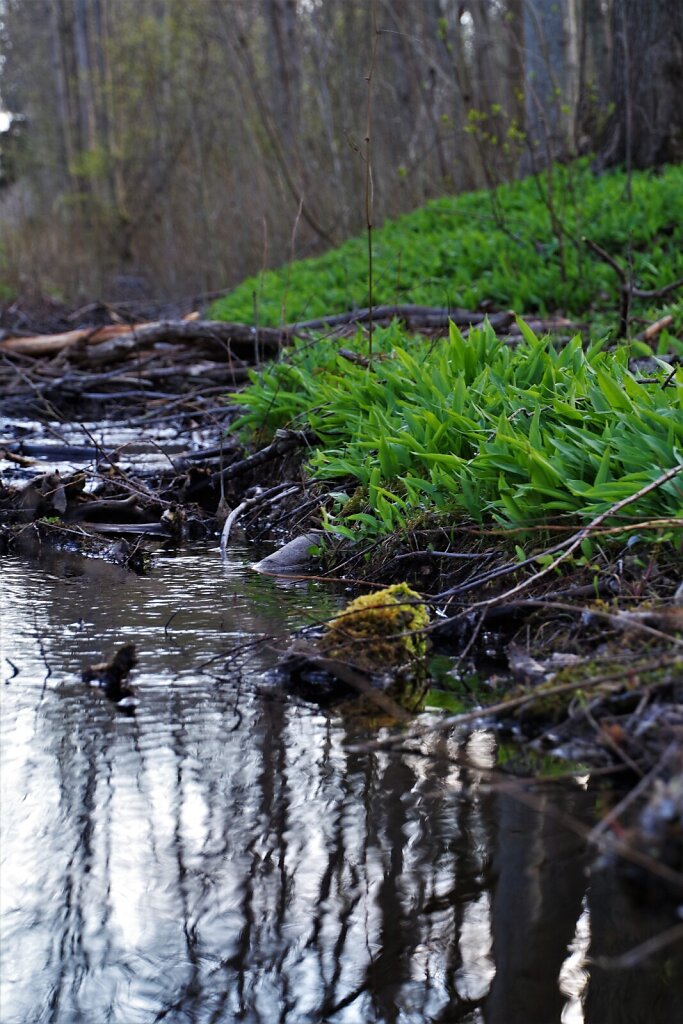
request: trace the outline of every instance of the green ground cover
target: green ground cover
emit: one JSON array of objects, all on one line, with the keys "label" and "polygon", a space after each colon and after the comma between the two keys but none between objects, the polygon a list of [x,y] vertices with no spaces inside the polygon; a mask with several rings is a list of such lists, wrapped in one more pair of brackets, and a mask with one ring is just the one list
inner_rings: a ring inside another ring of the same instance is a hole
[{"label": "green ground cover", "polygon": [[[463,513],[479,523],[491,518],[516,527],[568,515],[589,520],[658,478],[664,470],[683,464],[683,370],[654,359],[645,384],[628,369],[628,348],[605,353],[599,343],[585,351],[580,336],[561,348],[524,327],[524,340],[514,348],[502,342],[487,325],[465,338],[452,326],[449,338],[432,343],[407,335],[396,324],[374,334],[376,358],[369,370],[338,356],[338,342],[323,339],[314,345],[299,344],[286,358],[254,378],[252,386],[235,398],[246,408],[235,428],[308,427],[321,442],[310,460],[310,470],[317,479],[353,481],[351,486],[336,492],[336,512],[328,518],[328,527],[343,536],[373,538],[403,526],[420,512]],[[629,517],[683,517],[683,473],[629,507]],[[367,351],[367,339],[359,332],[353,348]]]},{"label": "green ground cover", "polygon": [[[625,174],[616,172],[595,178],[586,161],[554,169],[553,218],[548,208],[546,178],[530,178],[498,188],[495,194],[480,192],[442,198],[386,224],[374,234],[374,304],[410,303],[475,309],[483,299],[523,315],[561,311],[576,317],[608,312],[613,323],[617,278],[614,270],[591,253],[582,240],[586,236],[603,247],[626,268],[630,264],[639,288],[656,289],[683,275],[683,166],[667,167],[661,174],[641,173],[633,175],[631,200],[627,199]],[[209,315],[219,319],[277,325],[368,305],[367,242],[362,235],[319,257],[299,261],[245,280],[239,287],[213,305]]]},{"label": "green ground cover", "polygon": [[[547,208],[533,179],[498,189],[496,208],[503,211],[503,226],[496,226],[488,193],[439,200],[384,227],[377,235],[377,302],[407,302],[474,307],[482,300],[539,313],[559,309],[590,322],[590,342],[578,335],[567,344],[537,337],[521,320],[522,342],[513,346],[498,339],[488,325],[464,337],[452,326],[448,337],[434,341],[409,335],[398,323],[375,331],[369,368],[339,356],[339,340],[322,338],[289,347],[235,399],[243,408],[235,427],[250,438],[286,426],[311,430],[320,442],[307,464],[314,478],[332,482],[335,506],[325,513],[327,529],[349,538],[375,539],[433,513],[521,527],[561,520],[586,522],[656,481],[665,471],[683,465],[683,371],[658,357],[668,351],[680,357],[683,305],[668,304],[674,326],[660,335],[654,352],[644,342],[628,341],[614,346],[599,314],[614,311],[617,279],[614,270],[571,239],[586,234],[631,269],[639,287],[655,289],[683,275],[683,167],[668,168],[662,175],[635,174],[631,202],[624,200],[625,175],[614,173],[596,180],[586,164],[556,170],[556,183],[563,181],[564,273]],[[261,324],[338,312],[367,302],[366,240],[355,239],[329,254],[246,281],[211,312],[236,320],[252,320],[256,290]],[[683,518],[683,471],[629,505],[621,520]],[[368,356],[367,335],[361,330],[346,346]]]}]

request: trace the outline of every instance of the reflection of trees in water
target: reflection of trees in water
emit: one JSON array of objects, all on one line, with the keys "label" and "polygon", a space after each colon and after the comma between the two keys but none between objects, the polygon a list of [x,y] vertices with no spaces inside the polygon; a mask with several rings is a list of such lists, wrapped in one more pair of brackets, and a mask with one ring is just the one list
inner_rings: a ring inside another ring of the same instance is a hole
[{"label": "reflection of trees in water", "polygon": [[[478,1011],[486,1024],[558,1021],[565,1001],[557,982],[586,892],[580,842],[542,809],[546,799],[577,815],[590,796],[575,788],[540,796],[540,814],[507,795],[480,791],[477,763],[455,762],[455,742],[435,740],[431,758],[354,752],[342,721],[245,691],[240,699],[241,723],[234,716],[235,689],[203,683],[193,687],[150,687],[135,719],[118,718],[107,703],[68,689],[40,698],[40,688],[6,687],[7,716],[29,714],[32,729],[9,751],[6,770],[13,771],[4,856],[15,861],[7,943],[11,951],[18,1021],[132,1024],[234,1021],[304,1023],[465,1021]],[[621,973],[589,986],[585,1024],[609,1024],[634,1019],[633,1007],[655,1007],[648,1019],[659,1024],[675,1019],[673,995],[654,974],[644,972],[623,986]],[[621,924],[612,918],[616,899],[610,878],[594,877],[588,899],[594,948],[600,953],[620,951],[643,936],[620,903]],[[71,622],[78,603],[70,599],[63,615]],[[620,929],[622,946],[610,939]]]},{"label": "reflection of trees in water", "polygon": [[[321,1006],[342,1007],[355,987],[368,1011],[384,1017],[399,1000],[403,983],[411,980],[410,953],[420,931],[417,919],[422,895],[415,899],[403,856],[416,776],[410,767],[343,753],[340,728],[309,712],[294,717],[278,699],[255,704],[240,733],[228,733],[219,694],[189,696],[168,691],[134,720],[112,719],[108,707],[50,698],[38,718],[41,754],[18,783],[31,791],[31,800],[40,801],[41,781],[47,773],[55,780],[59,797],[42,808],[44,831],[39,853],[56,869],[33,875],[24,883],[42,908],[39,924],[42,945],[52,944],[53,955],[35,956],[23,968],[39,973],[32,994],[45,1020],[110,1019],[131,1024],[162,1012],[166,1019],[247,1019],[271,1021],[275,1005],[282,1019],[316,1019]],[[421,849],[410,869],[432,865],[433,851]],[[418,850],[427,826],[420,825],[412,840]]]},{"label": "reflection of trees in water", "polygon": [[[573,938],[586,886],[584,844],[580,837],[559,823],[553,814],[546,813],[544,805],[550,797],[538,791],[539,808],[533,810],[507,796],[497,796],[497,840],[492,865],[495,878],[492,908],[493,952],[496,964],[496,974],[485,1003],[487,1024],[506,1024],[510,1021],[559,1021],[565,1000],[558,985],[559,972]],[[569,814],[579,809],[580,791],[576,791],[565,800],[563,809]]]},{"label": "reflection of trees in water", "polygon": [[[48,1020],[107,1019],[125,1024],[153,1019],[175,1021],[320,1021],[458,1019],[485,998],[492,969],[486,958],[492,940],[486,914],[472,930],[473,913],[490,890],[489,852],[502,823],[516,820],[514,803],[500,813],[494,800],[458,796],[457,785],[471,783],[477,773],[447,761],[346,752],[343,725],[308,710],[294,711],[278,699],[248,701],[241,730],[233,733],[229,697],[219,692],[188,693],[175,689],[148,698],[137,719],[113,719],[104,705],[96,710],[74,700],[46,704],[40,727],[47,740],[43,764],[59,779],[59,803],[45,807],[46,837],[66,860],[66,871],[33,880],[50,910],[42,924],[59,954],[48,963],[35,991],[51,992]],[[495,852],[502,863],[492,901],[495,941],[515,942],[515,922],[529,919],[518,908],[536,892],[531,883],[519,882],[515,907],[506,907],[504,876],[510,865],[524,879],[523,853]],[[541,958],[556,998],[561,949],[554,964]],[[533,850],[543,851],[542,828]],[[525,968],[518,942],[518,968]]]},{"label": "reflection of trees in water", "polygon": [[110,885],[111,763],[108,750],[111,731],[106,721],[95,722],[91,730],[83,730],[82,709],[72,700],[58,705],[48,696],[35,718],[37,744],[17,758],[6,746],[3,773],[12,773],[3,803],[3,821],[6,837],[3,843],[3,883],[12,882],[3,901],[5,914],[3,972],[5,983],[11,976],[14,986],[3,998],[3,1020],[36,1021],[87,1020],[93,987],[99,988],[99,999],[107,981],[102,973],[117,957],[116,933],[111,929],[112,905]]},{"label": "reflection of trees in water", "polygon": [[[659,952],[647,963],[620,970],[606,969],[596,964],[591,970],[592,982],[587,992],[586,1009],[588,1024],[639,1024],[652,1021],[672,1023],[683,1021],[683,945],[679,942]],[[612,869],[600,873],[597,885],[592,885],[587,896],[591,919],[591,953],[597,959],[618,957],[653,936],[659,935],[681,919],[675,913],[676,902],[671,893],[666,897],[655,883],[652,890],[642,892],[639,912],[634,914],[631,900],[615,877]],[[619,1008],[619,1016],[615,1015],[615,1007]]]}]

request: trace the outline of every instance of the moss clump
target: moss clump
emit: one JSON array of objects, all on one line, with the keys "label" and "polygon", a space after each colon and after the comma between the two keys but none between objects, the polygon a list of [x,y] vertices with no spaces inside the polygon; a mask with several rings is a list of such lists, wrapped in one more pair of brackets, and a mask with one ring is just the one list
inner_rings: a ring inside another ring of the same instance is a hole
[{"label": "moss clump", "polygon": [[367,488],[358,486],[342,507],[341,514],[347,516],[360,512],[367,503]]},{"label": "moss clump", "polygon": [[349,662],[369,673],[384,673],[422,660],[427,652],[427,639],[423,631],[429,622],[429,612],[419,595],[403,582],[353,600],[329,625],[320,645],[328,656]]}]

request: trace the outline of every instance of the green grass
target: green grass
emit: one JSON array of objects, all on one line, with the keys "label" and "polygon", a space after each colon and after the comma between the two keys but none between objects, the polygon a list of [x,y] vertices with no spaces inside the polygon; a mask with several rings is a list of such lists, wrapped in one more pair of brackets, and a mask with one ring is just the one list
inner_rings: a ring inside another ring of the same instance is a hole
[{"label": "green grass", "polygon": [[[683,464],[683,370],[658,361],[644,383],[628,369],[628,348],[605,353],[599,343],[584,351],[580,337],[559,348],[548,338],[538,338],[522,323],[523,341],[513,348],[497,338],[488,325],[465,338],[452,326],[449,337],[430,344],[409,336],[397,325],[375,332],[374,351],[378,355],[370,370],[341,358],[332,339],[298,345],[279,362],[253,379],[252,386],[235,398],[245,409],[235,428],[308,427],[321,442],[310,460],[310,471],[317,479],[353,481],[337,493],[336,511],[326,519],[328,528],[345,537],[372,539],[405,526],[418,512],[461,514],[479,523],[494,519],[505,525],[524,526],[559,518],[589,520],[658,478],[664,470]],[[627,517],[683,517],[683,473],[627,508]],[[367,352],[367,341],[360,331],[353,347]]]},{"label": "green grass", "polygon": [[[549,211],[538,190],[545,190],[545,178],[529,178],[497,189],[497,217],[487,192],[470,193],[438,200],[386,224],[374,234],[375,304],[412,303],[475,309],[483,299],[525,315],[562,311],[574,317],[605,314],[613,324],[618,281],[615,272],[592,254],[581,240],[585,235],[598,243],[626,267],[631,259],[634,277],[640,288],[655,289],[683,275],[683,166],[667,167],[662,174],[640,173],[633,175],[633,202],[625,200],[625,174],[616,171],[596,179],[585,161],[554,169],[554,204],[564,226],[564,273],[561,265],[559,241],[551,226]],[[253,322],[274,325],[362,307],[368,304],[366,239],[362,235],[319,257],[301,261],[245,280],[238,288],[212,306],[210,316],[220,319]],[[651,312],[642,303],[637,312]],[[679,305],[676,316],[683,321]]]}]

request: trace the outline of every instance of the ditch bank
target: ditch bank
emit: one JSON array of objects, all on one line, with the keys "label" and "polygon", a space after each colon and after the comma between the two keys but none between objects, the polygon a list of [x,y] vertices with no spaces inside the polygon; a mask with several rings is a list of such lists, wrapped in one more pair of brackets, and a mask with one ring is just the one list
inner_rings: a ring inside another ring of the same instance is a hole
[{"label": "ditch bank", "polygon": [[[600,516],[590,523],[535,527],[521,559],[513,531],[425,513],[378,542],[355,544],[322,530],[324,511],[333,508],[329,486],[311,479],[304,467],[317,440],[309,431],[284,429],[248,448],[230,430],[237,407],[224,396],[238,390],[253,368],[297,331],[321,330],[323,322],[263,333],[242,325],[210,325],[200,319],[110,322],[37,335],[27,318],[21,335],[4,328],[0,458],[0,549],[5,555],[59,549],[110,561],[143,576],[159,551],[215,542],[217,560],[239,535],[279,549],[259,566],[261,571],[310,576],[341,584],[352,593],[369,593],[388,584],[409,583],[429,611],[429,622],[421,627],[430,650],[431,696],[442,708],[438,722],[406,724],[376,744],[415,750],[441,733],[492,723],[525,754],[524,770],[580,773],[588,768],[620,777],[638,794],[609,820],[617,843],[624,820],[636,830],[638,852],[683,874],[683,797],[676,782],[683,771],[679,744],[683,728],[683,603],[680,551],[673,542],[655,544],[634,524],[618,531]],[[355,330],[362,312],[326,325],[332,331]],[[435,311],[423,313],[429,332],[439,332]],[[310,638],[304,630],[285,676]],[[550,755],[561,755],[565,768],[558,769]],[[497,323],[501,331],[511,326],[503,314]]]}]

